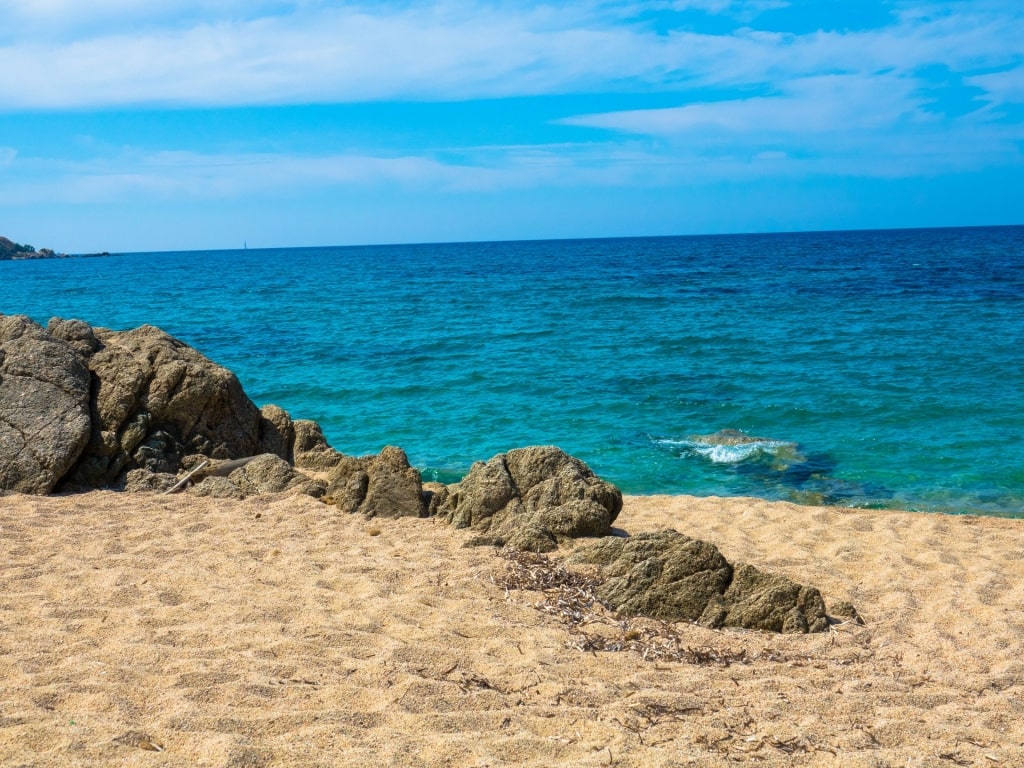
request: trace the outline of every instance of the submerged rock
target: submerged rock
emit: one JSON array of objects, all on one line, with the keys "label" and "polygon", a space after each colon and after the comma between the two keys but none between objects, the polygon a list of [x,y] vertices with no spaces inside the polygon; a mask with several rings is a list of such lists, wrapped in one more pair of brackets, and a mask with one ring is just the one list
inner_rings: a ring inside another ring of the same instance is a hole
[{"label": "submerged rock", "polygon": [[731,627],[790,633],[820,632],[829,627],[824,602],[816,588],[801,585],[781,576],[764,573],[749,565],[730,565],[714,545],[670,531],[640,533],[628,538],[609,537],[578,549],[568,559],[569,563],[598,565],[603,581],[597,589],[597,596],[624,614],[649,616],[669,621],[688,621],[712,628]]},{"label": "submerged rock", "polygon": [[462,481],[447,488],[447,496],[437,504],[438,514],[457,527],[471,529],[479,534],[472,543],[511,547],[536,552],[552,551],[565,538],[607,535],[622,506],[622,494],[616,487],[598,478],[585,463],[552,446],[516,449],[496,456],[486,462],[477,462]]}]

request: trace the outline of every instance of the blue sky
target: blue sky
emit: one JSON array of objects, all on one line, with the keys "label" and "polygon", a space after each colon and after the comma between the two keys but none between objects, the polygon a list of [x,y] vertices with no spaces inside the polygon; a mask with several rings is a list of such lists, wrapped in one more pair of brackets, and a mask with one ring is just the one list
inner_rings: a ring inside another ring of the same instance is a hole
[{"label": "blue sky", "polygon": [[309,0],[91,0],[0,0],[0,235],[69,252],[251,247],[1024,223],[1024,5],[1018,0],[911,2],[871,0],[660,0],[545,3],[462,0],[350,3]]}]

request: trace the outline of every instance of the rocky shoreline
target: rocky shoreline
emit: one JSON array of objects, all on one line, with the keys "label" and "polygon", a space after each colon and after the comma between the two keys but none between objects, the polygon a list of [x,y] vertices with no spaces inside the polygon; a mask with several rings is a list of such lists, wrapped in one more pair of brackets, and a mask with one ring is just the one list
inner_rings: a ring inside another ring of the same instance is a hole
[{"label": "rocky shoreline", "polygon": [[596,572],[601,604],[626,614],[694,622],[710,628],[734,627],[791,633],[822,632],[833,623],[857,619],[856,609],[845,603],[833,605],[831,618],[819,591],[747,565],[728,563],[714,545],[669,530],[623,538],[612,526],[623,505],[621,490],[596,476],[585,463],[552,446],[521,447],[474,464],[465,478],[455,484],[424,483],[402,449],[391,446],[372,456],[349,457],[329,445],[316,421],[296,419],[275,404],[258,407],[246,396],[236,375],[152,325],[124,331],[95,328],[80,320],[52,319],[45,328],[26,317],[0,315],[0,490],[40,495],[98,489],[168,493],[183,489],[194,496],[239,499],[274,493],[304,494],[363,518],[436,517],[473,534],[467,545],[487,545],[537,553],[552,552],[577,539],[595,539],[590,545],[573,547],[571,562]]}]

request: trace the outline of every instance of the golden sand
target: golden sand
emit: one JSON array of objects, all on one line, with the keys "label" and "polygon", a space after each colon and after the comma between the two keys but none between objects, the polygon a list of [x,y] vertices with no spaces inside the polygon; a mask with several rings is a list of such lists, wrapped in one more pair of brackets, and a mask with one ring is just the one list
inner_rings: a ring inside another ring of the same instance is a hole
[{"label": "golden sand", "polygon": [[747,562],[819,587],[828,604],[847,599],[858,607],[867,626],[844,625],[819,636],[784,636],[678,626],[692,646],[746,653],[749,662],[723,666],[644,660],[634,652],[580,653],[560,619],[537,610],[538,592],[504,591],[492,578],[505,563],[492,549],[463,549],[467,534],[433,520],[364,520],[303,497],[263,497],[239,501],[97,492],[61,497],[0,496],[0,766],[303,766],[723,766],[727,765],[930,766],[1024,765],[1024,521],[807,507],[748,499],[629,497],[616,526],[630,532],[669,527],[716,543],[731,562]]}]

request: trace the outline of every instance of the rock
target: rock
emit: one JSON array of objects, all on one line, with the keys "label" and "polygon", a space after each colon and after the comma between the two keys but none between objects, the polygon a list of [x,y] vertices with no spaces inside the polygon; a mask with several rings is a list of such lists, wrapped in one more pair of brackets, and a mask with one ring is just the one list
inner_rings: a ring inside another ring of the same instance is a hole
[{"label": "rock", "polygon": [[399,517],[406,516],[423,517],[428,513],[419,472],[410,466],[406,454],[399,448],[390,446],[383,449],[379,455],[356,458],[340,454],[329,476],[324,500],[336,504],[340,510],[351,513],[358,512],[368,517]]},{"label": "rock", "polygon": [[295,431],[292,420],[287,411],[275,405],[269,404],[263,406],[260,410],[260,422],[257,452],[261,454],[268,453],[276,455],[290,464],[294,462],[293,446],[295,439]]},{"label": "rock", "polygon": [[311,420],[295,420],[293,424],[294,434],[293,449],[294,465],[299,468],[324,471],[333,469],[341,460],[343,455],[331,447],[327,442],[318,423]]},{"label": "rock", "polygon": [[99,349],[100,343],[96,337],[93,328],[83,321],[73,319],[67,320],[59,318],[51,318],[47,326],[47,330],[52,336],[65,342],[84,358],[89,356]]},{"label": "rock", "polygon": [[164,492],[177,485],[178,479],[176,475],[167,473],[158,473],[143,469],[136,469],[127,472],[124,491],[133,493],[144,492]]},{"label": "rock", "polygon": [[759,444],[766,445],[794,445],[796,444],[783,441],[777,441],[771,438],[758,437],[748,435],[740,430],[732,429],[723,429],[711,434],[690,436],[692,441],[707,445],[730,446]]},{"label": "rock", "polygon": [[784,577],[764,573],[749,565],[731,566],[714,545],[670,531],[640,533],[628,538],[609,537],[575,551],[567,562],[599,565],[603,582],[597,589],[597,595],[617,610],[629,615],[643,615],[670,621],[691,621],[711,628],[732,627],[790,633],[823,632],[828,626],[824,603],[817,589],[800,585]]},{"label": "rock", "polygon": [[581,461],[552,446],[516,449],[494,457],[487,462],[477,462],[462,481],[449,487],[447,497],[436,507],[450,524],[463,528],[470,528],[480,534],[472,540],[472,544],[506,545],[535,552],[551,551],[565,538],[607,535],[622,506],[622,495],[616,487],[601,480]]},{"label": "rock", "polygon": [[76,348],[66,341],[55,337],[27,317],[0,315],[0,488],[25,493],[48,494],[80,457],[90,437],[90,374]]},{"label": "rock", "polygon": [[830,612],[835,618],[834,623],[842,623],[849,622],[863,626],[865,622],[856,609],[850,602],[842,601],[831,606]]},{"label": "rock", "polygon": [[712,598],[723,595],[732,580],[733,569],[714,545],[687,537],[673,531],[639,533],[627,538],[607,537],[591,545],[576,550],[569,558],[569,563],[587,563],[601,566],[603,582],[597,592],[598,596],[625,614],[646,616],[673,621],[699,621]]},{"label": "rock", "polygon": [[325,483],[311,479],[293,469],[289,463],[277,455],[268,453],[257,457],[229,474],[228,479],[238,487],[244,496],[291,491],[319,498],[324,494]]},{"label": "rock", "polygon": [[[296,474],[287,463],[298,453],[307,458],[306,466],[332,468],[341,456],[328,445],[315,421],[293,422],[286,411],[270,404],[259,411],[245,394],[235,375],[159,329],[147,325],[123,333],[94,327],[77,320],[51,319],[46,330],[25,316],[0,316],[0,489],[45,494],[57,489],[118,487],[142,490],[161,485],[154,476],[169,476],[196,465],[198,459],[231,460],[267,453],[277,457],[278,462],[264,461],[241,475],[244,488],[232,491],[221,481],[205,486],[204,494],[264,491],[281,486],[319,497],[325,485]],[[394,505],[384,462],[380,486],[368,490],[372,505]]]},{"label": "rock", "polygon": [[260,413],[244,393],[235,375],[181,342],[151,325],[124,332],[94,329],[98,345],[86,360],[97,384],[93,406],[91,439],[77,465],[66,480],[69,484],[96,487],[113,484],[122,473],[134,468],[146,468],[157,472],[176,471],[184,454],[199,453],[219,459],[253,455],[257,448],[261,422]]},{"label": "rock", "polygon": [[780,575],[765,573],[750,565],[739,565],[734,570],[733,579],[723,597],[727,612],[722,622],[722,626],[756,629],[787,633],[823,632],[829,626],[824,602],[817,588],[804,586]]},{"label": "rock", "polygon": [[378,456],[369,462],[367,471],[368,481],[366,496],[360,508],[360,512],[369,517],[394,517],[407,516],[422,517],[427,514],[423,498],[421,477],[418,471],[410,466],[407,456],[402,449],[392,446],[384,448]]},{"label": "rock", "polygon": [[422,484],[424,503],[427,509],[427,516],[432,517],[437,515],[441,507],[447,499],[449,495],[448,487],[442,483],[438,482],[430,482]]},{"label": "rock", "polygon": [[246,497],[245,493],[227,477],[219,476],[209,476],[187,490],[189,494],[202,497],[242,499]]}]

